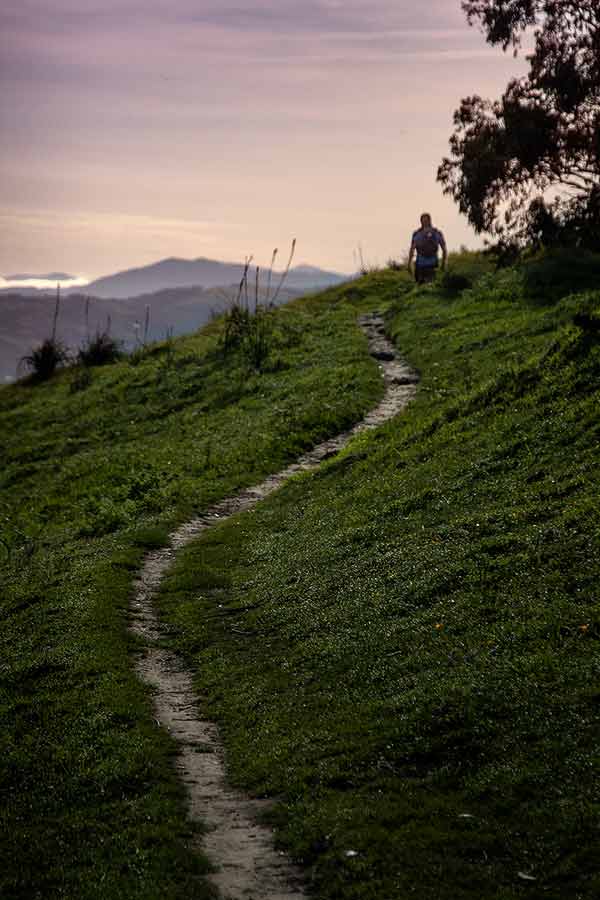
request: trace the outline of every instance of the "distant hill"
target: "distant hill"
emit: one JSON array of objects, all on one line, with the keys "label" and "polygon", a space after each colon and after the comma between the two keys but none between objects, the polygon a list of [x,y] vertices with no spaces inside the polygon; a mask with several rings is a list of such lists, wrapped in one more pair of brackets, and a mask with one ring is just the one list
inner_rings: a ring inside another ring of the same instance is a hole
[{"label": "distant hill", "polygon": [[[207,289],[239,283],[245,267],[240,263],[226,263],[203,258],[192,260],[168,258],[147,266],[125,270],[93,281],[86,288],[86,293],[101,298],[122,299],[167,289],[197,287]],[[338,284],[346,280],[348,276],[304,265],[291,269],[285,284],[293,290],[308,290]],[[274,273],[275,284],[280,273]]]}]

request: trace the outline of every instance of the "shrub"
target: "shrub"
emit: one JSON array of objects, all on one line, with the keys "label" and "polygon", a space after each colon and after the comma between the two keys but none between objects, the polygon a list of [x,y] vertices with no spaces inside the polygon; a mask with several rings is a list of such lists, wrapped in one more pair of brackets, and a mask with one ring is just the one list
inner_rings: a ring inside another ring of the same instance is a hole
[{"label": "shrub", "polygon": [[254,313],[250,308],[250,286],[249,282],[250,268],[253,257],[248,257],[245,264],[243,275],[238,288],[237,295],[224,317],[224,326],[220,342],[221,350],[226,353],[238,350],[247,364],[259,372],[264,371],[265,364],[277,339],[274,331],[272,311],[288,276],[296,248],[296,238],[292,242],[286,267],[281,274],[276,288],[272,291],[273,267],[279,250],[274,249],[269,271],[264,303],[261,303],[260,268],[256,267],[254,280]]},{"label": "shrub", "polygon": [[442,275],[440,281],[441,287],[446,294],[453,296],[460,294],[464,290],[472,287],[472,282],[470,278],[463,274],[450,270],[446,270]]},{"label": "shrub", "polygon": [[569,249],[556,249],[542,252],[523,263],[522,269],[526,294],[531,298],[540,302],[553,303],[570,294],[600,287],[600,254]]},{"label": "shrub", "polygon": [[225,315],[221,346],[225,354],[237,349],[244,359],[250,366],[258,371],[263,369],[273,344],[273,338],[272,317],[270,311],[258,306],[254,314],[250,310],[234,304]]},{"label": "shrub", "polygon": [[447,295],[453,297],[472,287],[484,276],[494,271],[495,265],[495,259],[489,254],[462,249],[459,253],[452,253],[449,257],[447,270],[440,277],[439,282],[442,289]]},{"label": "shrub", "polygon": [[596,335],[600,334],[600,308],[590,312],[582,311],[576,314],[573,319],[574,324],[589,335]]},{"label": "shrub", "polygon": [[242,344],[249,327],[251,316],[250,310],[245,308],[235,303],[224,315],[224,326],[222,335],[220,341],[222,349],[226,352],[239,348]]},{"label": "shrub", "polygon": [[78,361],[83,365],[88,367],[104,365],[117,361],[122,355],[122,350],[120,342],[114,338],[106,331],[102,332],[97,332],[94,338],[88,339],[86,343],[78,352]]},{"label": "shrub", "polygon": [[45,381],[52,377],[57,369],[68,361],[68,353],[66,348],[55,338],[47,338],[37,347],[32,350],[31,353],[23,357],[21,362],[30,372],[33,379],[37,381]]}]

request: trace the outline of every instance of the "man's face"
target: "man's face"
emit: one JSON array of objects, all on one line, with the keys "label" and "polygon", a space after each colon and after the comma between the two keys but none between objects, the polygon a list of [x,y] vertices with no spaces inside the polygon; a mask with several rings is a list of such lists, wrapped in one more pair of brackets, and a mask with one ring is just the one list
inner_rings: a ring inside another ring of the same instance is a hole
[{"label": "man's face", "polygon": [[427,215],[423,215],[421,218],[421,224],[424,229],[427,229],[431,227],[432,223],[432,221],[431,216]]}]

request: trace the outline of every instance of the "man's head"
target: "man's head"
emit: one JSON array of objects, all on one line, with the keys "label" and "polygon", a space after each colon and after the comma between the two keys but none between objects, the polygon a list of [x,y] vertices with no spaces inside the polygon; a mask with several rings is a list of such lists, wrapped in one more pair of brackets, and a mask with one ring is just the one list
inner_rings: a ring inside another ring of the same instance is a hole
[{"label": "man's head", "polygon": [[428,213],[423,213],[420,218],[422,228],[427,229],[432,227],[432,216]]}]

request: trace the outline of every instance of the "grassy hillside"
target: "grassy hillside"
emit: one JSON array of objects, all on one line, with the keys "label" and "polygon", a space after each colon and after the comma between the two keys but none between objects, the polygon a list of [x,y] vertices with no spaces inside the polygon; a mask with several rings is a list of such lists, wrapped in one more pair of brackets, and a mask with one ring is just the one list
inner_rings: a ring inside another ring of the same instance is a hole
[{"label": "grassy hillside", "polygon": [[[600,893],[597,857],[599,794],[600,489],[598,479],[600,424],[600,291],[566,296],[574,284],[600,284],[598,260],[553,258],[530,263],[524,270],[485,274],[483,259],[469,256],[456,263],[454,274],[432,289],[413,290],[404,274],[376,273],[345,290],[346,302],[386,310],[389,332],[423,379],[418,398],[404,416],[359,439],[315,474],[298,478],[253,511],[219,527],[184,550],[159,600],[175,644],[196,669],[198,691],[225,734],[231,778],[250,790],[280,797],[274,816],[280,840],[308,867],[319,900],[388,900],[409,897],[446,900],[596,898]],[[462,290],[477,273],[477,286]]]},{"label": "grassy hillside", "polygon": [[132,578],[146,548],[163,544],[169,529],[195,512],[282,467],[302,450],[355,421],[382,394],[382,384],[355,322],[364,302],[340,303],[338,291],[275,312],[272,352],[263,374],[250,371],[239,353],[224,359],[218,350],[220,324],[214,324],[195,337],[156,346],[116,365],[87,371],[75,368],[42,385],[20,384],[0,389],[0,620],[0,774],[2,798],[0,805],[0,895],[10,900],[65,897],[69,900],[206,897],[210,894],[200,877],[207,865],[192,853],[182,793],[171,767],[172,742],[154,723],[149,695],[133,676],[130,656],[133,640],[126,631]]}]

